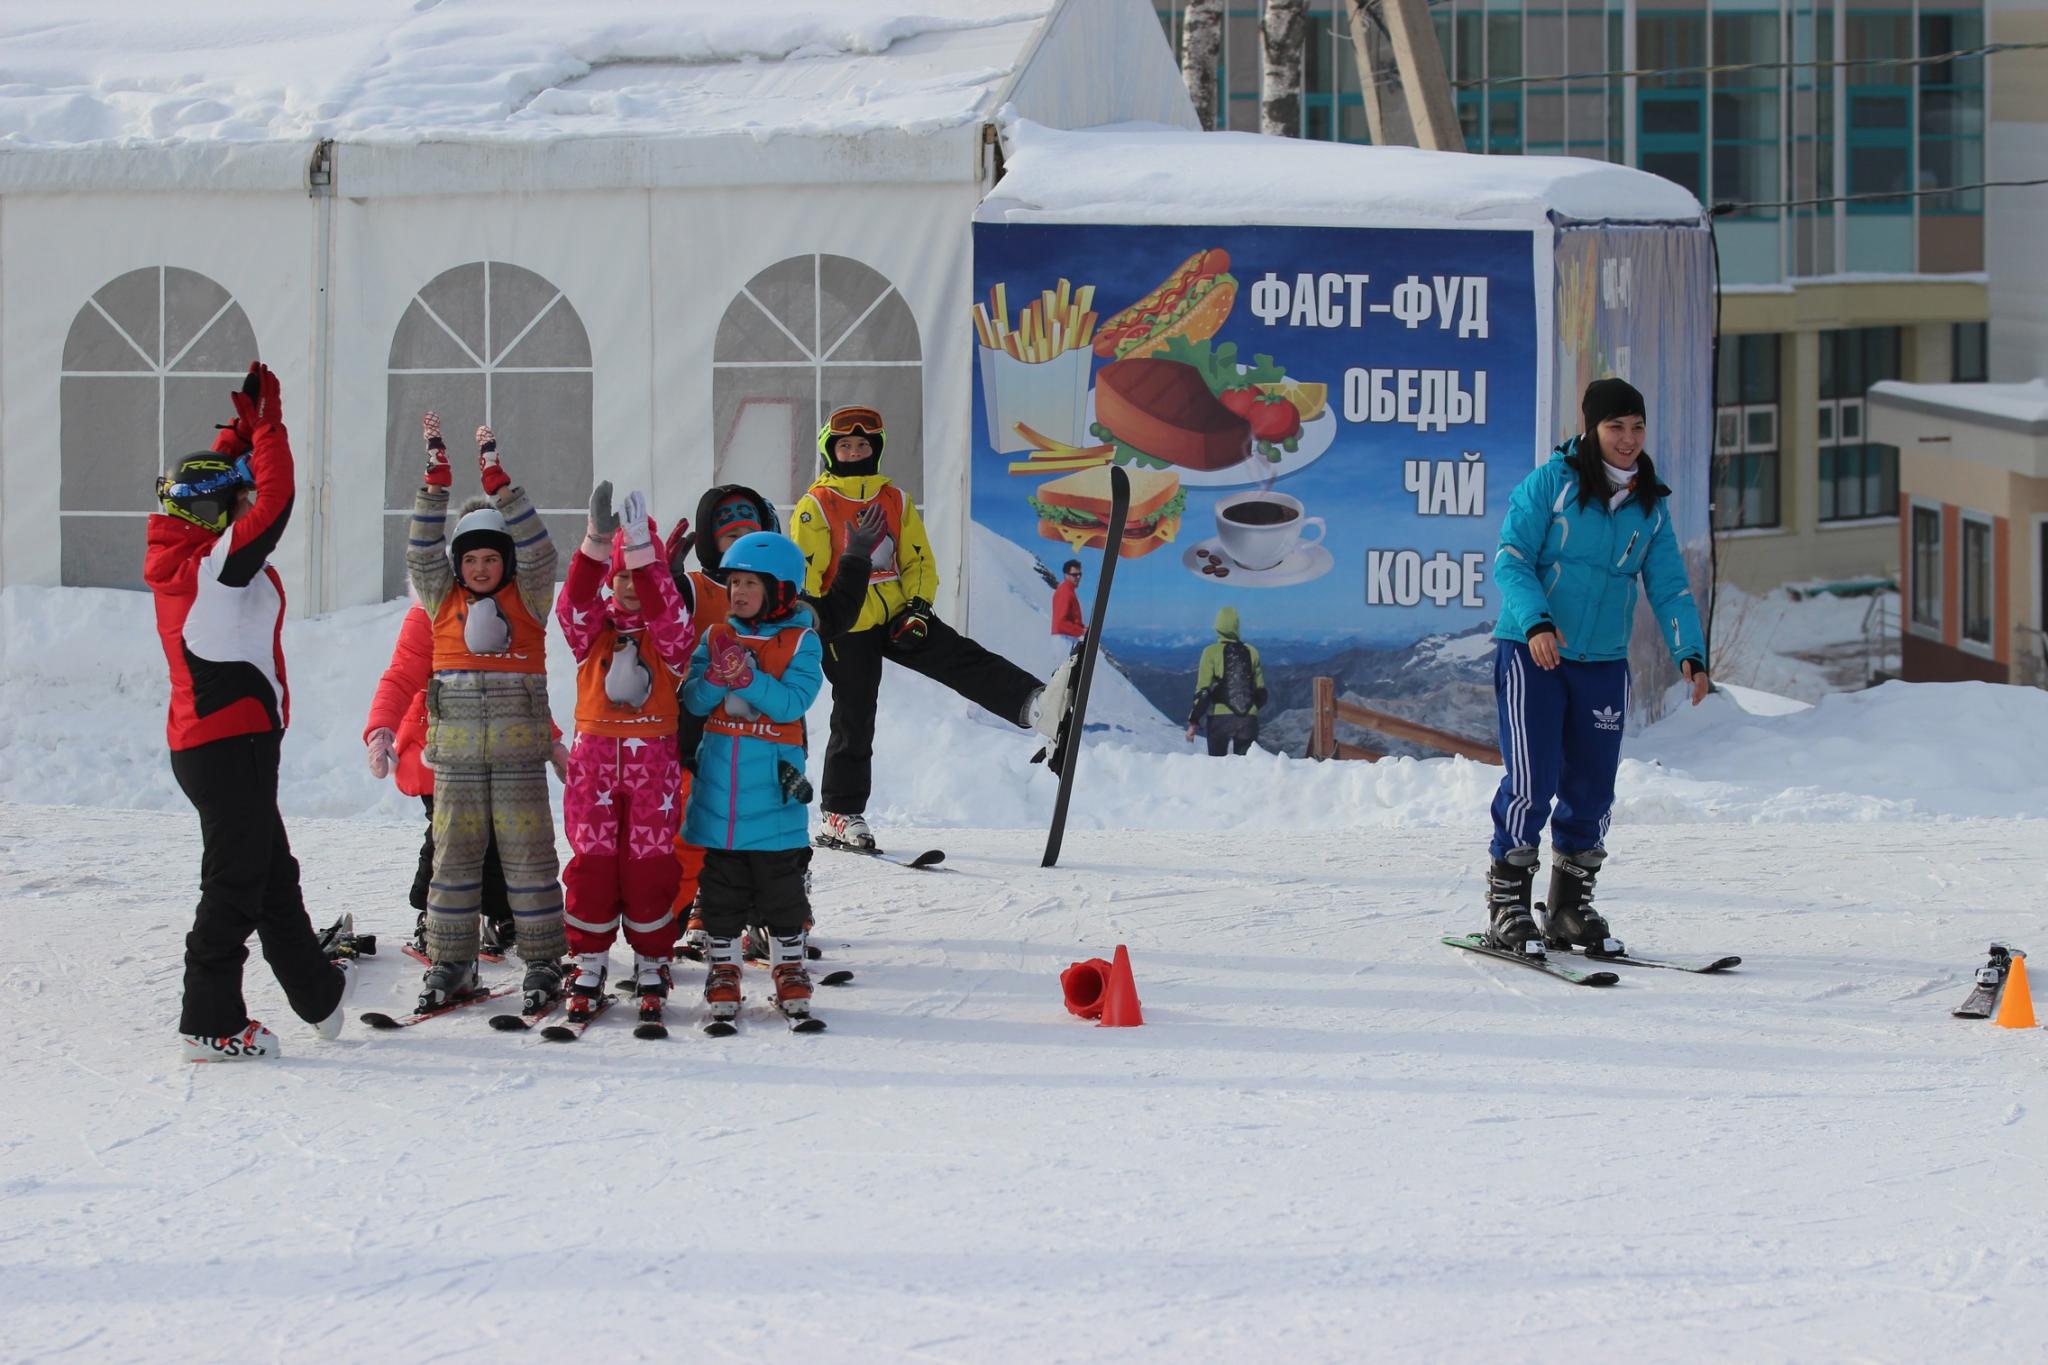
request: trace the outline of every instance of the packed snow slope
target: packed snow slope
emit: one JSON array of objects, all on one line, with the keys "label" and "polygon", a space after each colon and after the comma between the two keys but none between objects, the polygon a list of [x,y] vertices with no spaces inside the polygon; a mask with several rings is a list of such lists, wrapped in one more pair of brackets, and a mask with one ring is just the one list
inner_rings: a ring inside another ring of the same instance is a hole
[{"label": "packed snow slope", "polygon": [[[492,1032],[476,1009],[405,1032],[319,1041],[289,1014],[259,958],[248,970],[249,1009],[283,1036],[281,1062],[204,1068],[172,1061],[183,937],[196,893],[198,830],[162,754],[163,666],[146,597],[102,590],[9,588],[0,598],[0,1016],[0,1361],[504,1360],[558,1348],[565,1327],[619,1357],[834,1361],[1928,1360],[1965,1341],[1999,1359],[2038,1357],[2048,1292],[2047,1033],[1951,1019],[1989,940],[2031,941],[2048,891],[2048,694],[1987,686],[1889,686],[1805,706],[1734,689],[1630,739],[1600,903],[1639,952],[1744,957],[1722,977],[1627,969],[1619,986],[1590,991],[1442,947],[1438,936],[1478,927],[1485,807],[1499,771],[1461,760],[1326,763],[1197,757],[1112,682],[1080,760],[1075,823],[1058,869],[1038,868],[1053,781],[1028,761],[1034,738],[897,669],[886,678],[873,819],[892,848],[945,847],[944,872],[821,853],[814,866],[818,942],[855,983],[819,994],[826,1035],[790,1036],[767,1011],[756,972],[740,1037],[710,1041],[693,1029],[686,971],[671,1040],[639,1042],[617,1011],[570,1046]],[[351,1009],[406,1010],[419,969],[401,955],[419,810],[362,770],[361,720],[404,604],[287,623],[294,701],[282,793],[313,917],[350,912],[382,942]],[[1095,1030],[1060,1008],[1059,969],[1130,947],[1147,1025]],[[558,640],[555,702],[567,717],[570,679]]]},{"label": "packed snow slope", "polygon": [[[859,977],[818,1000],[830,1032],[795,1037],[768,1016],[754,972],[741,1037],[639,1042],[616,1010],[575,1045],[491,1032],[476,1010],[400,1033],[313,1040],[255,963],[248,998],[288,1049],[280,1063],[196,1068],[169,1060],[197,849],[188,814],[0,806],[0,994],[7,1022],[0,1072],[11,1115],[0,1140],[0,1358],[10,1361],[501,1361],[561,1354],[563,1333],[613,1359],[842,1362],[1917,1361],[1949,1357],[1961,1340],[1991,1360],[2039,1359],[2048,1298],[2047,1036],[1949,1018],[1988,939],[2038,928],[2048,821],[1616,827],[1602,899],[1639,947],[1746,957],[1724,978],[1632,970],[1611,990],[1585,990],[1438,946],[1436,935],[1472,925],[1479,889],[1468,835],[1388,828],[1335,833],[1080,831],[1048,873],[1035,831],[885,829],[903,847],[944,844],[953,872],[916,873],[842,855],[819,855],[815,906],[828,959]],[[298,818],[290,829],[317,916],[352,907],[390,946],[368,965],[355,1008],[403,1009],[419,974],[396,950],[412,853],[404,833],[375,822]],[[1095,1030],[1059,1008],[1057,971],[1129,944],[1148,1022],[1137,1030]]]},{"label": "packed snow slope", "polygon": [[[1766,698],[1743,706],[1732,691],[1629,738],[1620,775],[1616,824],[2024,816],[2048,818],[2048,692],[1978,684],[1891,684],[1786,712]],[[148,596],[115,590],[9,586],[0,598],[0,800],[186,811],[163,754],[163,715],[168,685]],[[1459,759],[1312,764],[1258,753],[1230,766],[1214,764],[1115,673],[1100,670],[1071,821],[1077,829],[1349,830],[1445,824],[1477,844],[1499,769]],[[1049,821],[1055,781],[1030,760],[1041,740],[892,665],[884,681],[870,818],[879,823],[1040,829]],[[293,724],[285,749],[281,797],[286,814],[412,820],[418,806],[365,771],[360,731],[406,605],[403,601],[285,623]],[[1002,642],[1034,673],[1049,673],[1061,652],[1031,614],[1036,604],[987,596],[975,633]],[[551,618],[550,681],[558,721],[573,714],[573,662]],[[811,775],[819,777],[830,707],[829,688],[812,713]]]}]

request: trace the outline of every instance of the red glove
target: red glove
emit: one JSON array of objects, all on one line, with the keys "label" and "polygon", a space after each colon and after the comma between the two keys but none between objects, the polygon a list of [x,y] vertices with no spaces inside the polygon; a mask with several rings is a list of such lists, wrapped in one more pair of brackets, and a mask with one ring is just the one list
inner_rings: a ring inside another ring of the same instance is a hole
[{"label": "red glove", "polygon": [[440,422],[437,413],[429,411],[422,416],[422,428],[427,454],[427,463],[424,479],[425,484],[445,488],[452,486],[452,470],[441,434]]},{"label": "red glove", "polygon": [[729,628],[715,628],[707,638],[710,657],[706,677],[713,685],[731,690],[745,688],[753,679],[752,654],[736,637]]},{"label": "red glove", "polygon": [[243,424],[239,418],[235,423],[219,427],[216,438],[211,448],[212,452],[236,459],[249,452],[251,446]]},{"label": "red glove", "polygon": [[511,482],[510,476],[503,470],[499,458],[497,444],[494,434],[488,426],[479,426],[476,433],[479,453],[478,458],[481,482],[485,492],[494,496]]},{"label": "red glove", "polygon": [[238,415],[236,429],[251,440],[255,431],[265,426],[280,425],[282,421],[280,386],[274,372],[259,362],[253,362],[240,390],[230,395]]}]

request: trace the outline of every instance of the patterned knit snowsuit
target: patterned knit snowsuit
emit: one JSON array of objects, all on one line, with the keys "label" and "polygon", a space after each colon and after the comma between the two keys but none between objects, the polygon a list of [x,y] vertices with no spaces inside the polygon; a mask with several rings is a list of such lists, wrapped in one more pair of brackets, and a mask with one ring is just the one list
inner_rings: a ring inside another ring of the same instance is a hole
[{"label": "patterned knit snowsuit", "polygon": [[[682,870],[672,849],[683,811],[683,776],[676,743],[678,679],[686,672],[697,631],[665,565],[653,558],[631,572],[642,610],[628,614],[615,599],[599,599],[608,566],[579,550],[557,601],[556,616],[579,665],[576,735],[565,793],[565,822],[573,853],[565,875],[567,940],[572,953],[602,953],[611,948],[622,922],[629,943],[637,954],[667,959],[674,943],[672,906]],[[648,680],[648,693],[638,707],[615,702],[607,696],[606,677],[620,644],[637,651]],[[613,572],[624,570],[623,558],[614,558]]]},{"label": "patterned knit snowsuit", "polygon": [[550,798],[544,772],[552,747],[543,649],[545,617],[552,598],[557,557],[544,524],[521,487],[507,484],[493,499],[515,542],[516,570],[491,598],[512,627],[513,643],[505,654],[481,657],[464,652],[462,622],[477,597],[458,582],[446,549],[449,493],[445,488],[423,485],[417,494],[405,560],[415,594],[435,624],[434,673],[428,689],[429,726],[425,758],[435,773],[434,872],[427,899],[427,950],[433,961],[468,962],[477,958],[482,867],[486,845],[494,832],[517,930],[517,953],[528,962],[559,960],[566,948]]}]

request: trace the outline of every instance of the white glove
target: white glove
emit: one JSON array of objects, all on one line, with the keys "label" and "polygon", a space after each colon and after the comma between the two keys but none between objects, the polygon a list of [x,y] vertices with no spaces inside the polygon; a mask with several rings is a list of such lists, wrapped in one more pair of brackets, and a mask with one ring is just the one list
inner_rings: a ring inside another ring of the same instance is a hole
[{"label": "white glove", "polygon": [[395,735],[389,728],[380,728],[371,732],[365,741],[368,766],[373,776],[381,780],[389,775],[395,755]]},{"label": "white glove", "polygon": [[620,520],[624,533],[623,545],[625,562],[628,568],[637,568],[653,562],[654,556],[645,495],[639,489],[628,493],[620,512]]}]

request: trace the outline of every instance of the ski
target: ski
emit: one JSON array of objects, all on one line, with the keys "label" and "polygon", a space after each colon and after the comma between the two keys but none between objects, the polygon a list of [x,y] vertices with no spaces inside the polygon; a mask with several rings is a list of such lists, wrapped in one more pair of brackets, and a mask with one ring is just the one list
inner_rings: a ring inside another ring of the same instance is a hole
[{"label": "ski", "polygon": [[391,1030],[410,1027],[477,1003],[506,997],[520,992],[520,985],[509,983],[489,990],[471,993],[433,1010],[415,1013],[400,1018],[380,1012],[366,1012],[359,1015],[360,1022],[374,1029]]},{"label": "ski", "polygon": [[1608,986],[1618,983],[1619,977],[1611,971],[1586,971],[1542,957],[1529,956],[1497,948],[1485,942],[1480,934],[1441,937],[1441,943],[1484,956],[1518,964],[1578,985],[1591,986]]},{"label": "ski", "polygon": [[2024,951],[1993,942],[1988,948],[1988,961],[1976,971],[1973,989],[1963,1003],[1951,1012],[1953,1017],[1972,1019],[1989,1019],[1994,1012],[2013,957],[2025,957]]},{"label": "ski", "polygon": [[1585,952],[1584,956],[1590,961],[1648,968],[1665,969],[1700,974],[1718,973],[1739,965],[1744,960],[1736,954],[1717,958],[1685,961],[1645,958],[1632,953],[1612,954]]},{"label": "ski", "polygon": [[1059,776],[1054,811],[1041,866],[1054,867],[1059,855],[1071,796],[1076,759],[1084,727],[1089,690],[1098,656],[1115,569],[1120,559],[1131,494],[1129,476],[1120,466],[1111,466],[1111,506],[1106,525],[1092,613],[1082,640],[1080,657],[1075,667],[1065,713],[1048,757],[1049,767]]},{"label": "ski", "polygon": [[917,870],[933,870],[943,863],[946,856],[942,849],[928,849],[914,855],[893,854],[878,848],[864,848],[832,840],[821,834],[813,837],[813,846],[819,849],[848,853],[890,863],[897,866]]},{"label": "ski", "polygon": [[616,994],[607,992],[599,997],[592,1013],[579,1020],[570,1020],[563,1023],[547,1025],[540,1030],[542,1038],[549,1041],[562,1042],[579,1040],[590,1023],[603,1014],[618,998]]},{"label": "ski", "polygon": [[701,1026],[701,1031],[708,1036],[718,1038],[734,1036],[738,1031],[736,1017],[724,1018],[711,1014]]},{"label": "ski", "polygon": [[[415,942],[407,941],[402,950],[404,954],[424,966],[432,966],[433,962]],[[504,962],[504,954],[492,949],[480,949],[477,960],[494,965]]]},{"label": "ski", "polygon": [[489,1021],[491,1027],[500,1031],[513,1032],[530,1030],[542,1021],[548,1018],[561,1003],[563,996],[560,992],[548,998],[540,1010],[529,1012],[524,1010],[515,1014],[501,1014],[492,1016]]},{"label": "ski", "polygon": [[[667,1039],[669,1031],[661,1016],[665,998],[657,994],[639,996],[639,1017],[633,1032],[636,1038],[644,1040],[654,1040]],[[654,1003],[650,1012],[648,1003],[651,999]]]},{"label": "ski", "polygon": [[791,1032],[805,1034],[823,1032],[827,1026],[824,1020],[807,1012],[803,1013],[791,1013],[784,1011],[778,1006],[772,1006],[786,1022]]}]

